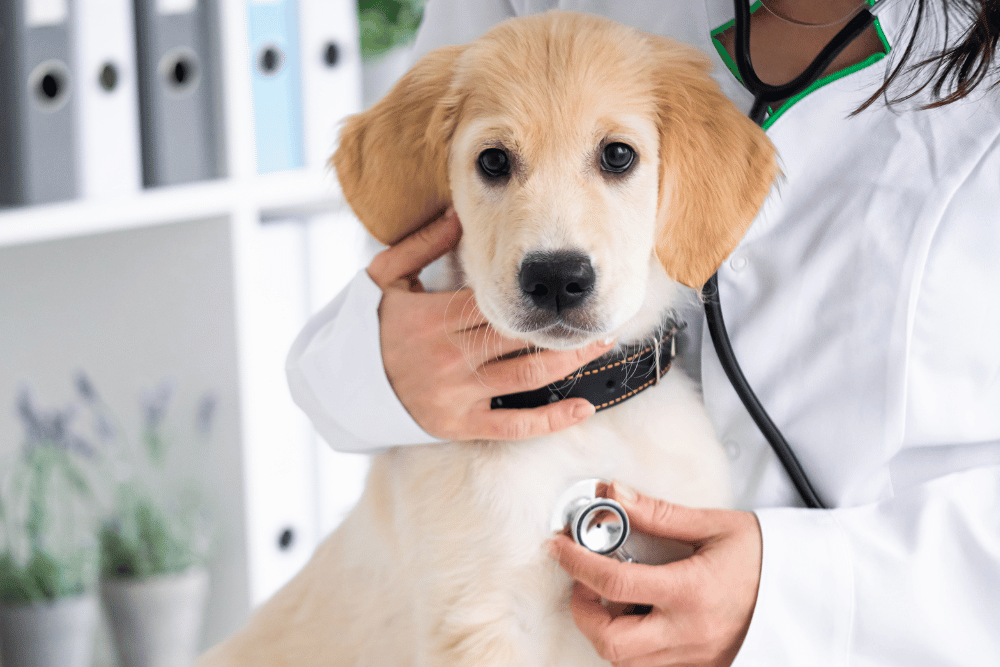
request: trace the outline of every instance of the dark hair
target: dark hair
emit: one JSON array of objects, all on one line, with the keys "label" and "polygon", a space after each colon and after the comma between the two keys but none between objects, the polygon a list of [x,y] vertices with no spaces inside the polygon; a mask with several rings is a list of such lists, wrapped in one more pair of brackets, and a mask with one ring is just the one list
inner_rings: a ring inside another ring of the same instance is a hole
[{"label": "dark hair", "polygon": [[[906,20],[907,25],[912,24],[909,40],[887,75],[883,85],[857,111],[863,110],[882,97],[890,107],[908,101],[930,89],[931,100],[921,106],[925,109],[943,106],[964,98],[985,82],[988,89],[1000,86],[1000,69],[997,65],[998,47],[1000,43],[1000,0],[940,0],[940,10],[936,7],[928,7],[928,0],[914,0]],[[942,44],[941,49],[912,64],[908,63],[921,49],[921,44]],[[956,22],[962,31],[957,41],[952,39]],[[906,90],[896,93],[901,79],[905,79]],[[933,39],[924,34],[928,30],[932,31]]]}]

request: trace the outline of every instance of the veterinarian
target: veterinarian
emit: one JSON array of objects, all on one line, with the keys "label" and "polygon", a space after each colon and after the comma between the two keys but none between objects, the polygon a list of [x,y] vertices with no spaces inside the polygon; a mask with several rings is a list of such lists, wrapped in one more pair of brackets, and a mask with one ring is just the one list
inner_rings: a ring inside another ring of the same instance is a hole
[{"label": "veterinarian", "polygon": [[[578,581],[571,604],[577,626],[614,665],[1000,665],[1000,344],[1000,77],[997,59],[1000,1],[888,0],[879,7],[877,23],[848,47],[814,87],[771,108],[765,127],[781,158],[784,176],[739,246],[719,270],[719,292],[737,356],[753,388],[789,441],[829,510],[807,509],[732,389],[696,316],[689,321],[685,368],[701,378],[710,414],[734,466],[739,511],[690,509],[649,498],[616,484],[608,492],[625,506],[636,529],[697,544],[695,557],[659,568],[624,564],[587,552],[562,536],[552,542],[552,555]],[[489,410],[490,383],[525,391],[555,381],[608,350],[610,341],[569,352],[546,351],[525,360],[464,359],[459,343],[475,303],[470,293],[425,294],[416,275],[460,239],[460,222],[450,212],[383,253],[303,329],[288,358],[288,376],[294,397],[331,445],[346,452],[478,438],[527,438],[570,427],[594,414],[589,402],[576,398],[529,410]],[[731,2],[690,2],[509,0],[430,0],[415,51],[472,40],[502,19],[557,7],[599,13],[623,23],[690,43],[713,59],[722,90],[745,111],[753,101],[732,71]],[[767,82],[785,82],[796,75],[859,8],[855,0],[765,0],[751,17],[751,49],[757,72]],[[651,605],[650,615],[611,617],[600,598]]]}]

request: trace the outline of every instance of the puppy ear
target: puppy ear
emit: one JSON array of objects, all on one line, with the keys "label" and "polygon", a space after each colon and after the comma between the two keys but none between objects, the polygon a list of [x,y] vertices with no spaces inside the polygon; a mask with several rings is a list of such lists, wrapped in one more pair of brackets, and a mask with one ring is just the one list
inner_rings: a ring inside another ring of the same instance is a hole
[{"label": "puppy ear", "polygon": [[447,174],[447,150],[457,115],[458,96],[450,94],[454,64],[465,46],[448,46],[432,51],[418,61],[395,85],[386,96],[368,110],[347,118],[341,132],[339,145],[330,162],[335,169],[346,199],[361,222],[381,243],[392,244],[421,226],[444,209],[451,200]]},{"label": "puppy ear", "polygon": [[679,282],[694,288],[701,288],[740,241],[762,204],[778,174],[774,148],[764,132],[738,110],[722,93],[709,74],[712,65],[699,52],[666,39],[656,39],[655,48],[658,58],[656,68],[660,139],[660,179],[659,228],[656,252],[668,275]]}]

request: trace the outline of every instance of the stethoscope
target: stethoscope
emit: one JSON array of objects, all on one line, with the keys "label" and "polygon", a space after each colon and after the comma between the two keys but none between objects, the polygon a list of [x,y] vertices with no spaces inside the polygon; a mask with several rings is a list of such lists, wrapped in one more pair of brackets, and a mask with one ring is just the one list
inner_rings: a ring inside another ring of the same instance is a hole
[{"label": "stethoscope", "polygon": [[631,531],[627,512],[618,501],[596,495],[599,485],[610,484],[607,480],[592,478],[579,481],[571,486],[561,495],[556,504],[556,510],[551,519],[550,529],[554,532],[568,532],[575,542],[594,552],[624,562],[636,562],[654,565],[664,564],[690,556],[694,548],[686,544]]},{"label": "stethoscope", "polygon": [[[663,546],[638,533],[631,533],[627,513],[621,505],[612,499],[597,497],[595,490],[602,480],[590,479],[573,484],[559,500],[550,527],[555,531],[568,531],[574,541],[590,550],[622,561],[655,564],[676,559],[684,554],[664,555]],[[748,117],[759,125],[763,125],[770,104],[797,95],[819,79],[836,57],[875,21],[874,10],[886,0],[876,0],[858,13],[835,35],[801,74],[791,81],[777,86],[763,83],[754,71],[750,54],[750,8],[747,0],[735,0],[735,61],[744,85],[755,98]],[[721,365],[738,396],[780,461],[807,508],[827,508],[816,492],[797,457],[750,387],[737,361],[726,330],[719,299],[718,274],[714,274],[703,288],[707,326]]]},{"label": "stethoscope", "polygon": [[[759,125],[763,125],[769,104],[779,100],[787,99],[806,89],[822,75],[839,54],[874,22],[876,8],[886,0],[877,0],[854,16],[828,43],[799,76],[785,84],[774,86],[761,81],[753,68],[750,53],[750,9],[746,0],[734,0],[736,18],[735,60],[745,87],[754,95],[754,101],[748,116]],[[810,508],[825,508],[799,461],[780,431],[772,421],[746,380],[732,349],[724,323],[719,296],[717,272],[707,282],[703,291],[707,326],[719,360],[731,384],[749,413],[782,464],[806,506]]]}]

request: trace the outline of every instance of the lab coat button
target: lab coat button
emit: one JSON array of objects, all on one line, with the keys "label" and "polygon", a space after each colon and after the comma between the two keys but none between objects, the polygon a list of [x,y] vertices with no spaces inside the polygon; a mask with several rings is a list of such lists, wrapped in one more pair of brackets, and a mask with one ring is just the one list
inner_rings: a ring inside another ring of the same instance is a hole
[{"label": "lab coat button", "polygon": [[723,444],[723,449],[730,460],[735,460],[740,456],[741,452],[739,444],[732,440],[726,440]]},{"label": "lab coat button", "polygon": [[732,270],[738,272],[743,270],[748,266],[748,261],[746,257],[741,255],[738,255],[733,257],[730,261],[730,266]]}]

